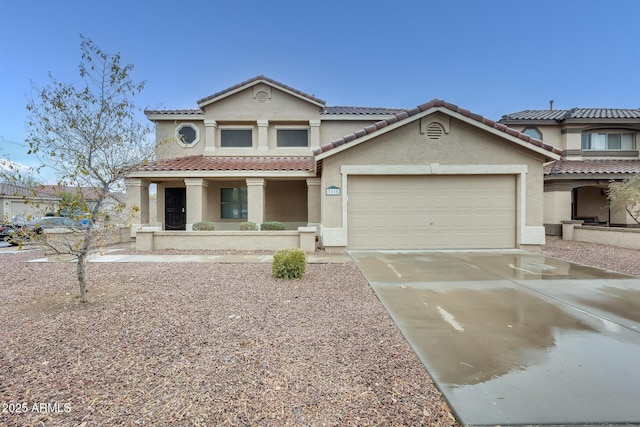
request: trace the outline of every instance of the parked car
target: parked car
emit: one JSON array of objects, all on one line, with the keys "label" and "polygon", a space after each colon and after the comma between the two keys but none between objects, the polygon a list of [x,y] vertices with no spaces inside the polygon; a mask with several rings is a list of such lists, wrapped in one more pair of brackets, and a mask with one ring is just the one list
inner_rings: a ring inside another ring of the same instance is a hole
[{"label": "parked car", "polygon": [[34,228],[39,228],[46,233],[64,232],[78,230],[86,228],[86,225],[79,221],[66,217],[54,217],[46,216],[44,217],[36,218],[29,221],[29,225]]},{"label": "parked car", "polygon": [[0,240],[6,241],[11,245],[19,245],[19,244],[29,240],[35,235],[42,233],[42,229],[39,225],[30,223],[23,216],[15,215],[6,223],[0,224]]}]

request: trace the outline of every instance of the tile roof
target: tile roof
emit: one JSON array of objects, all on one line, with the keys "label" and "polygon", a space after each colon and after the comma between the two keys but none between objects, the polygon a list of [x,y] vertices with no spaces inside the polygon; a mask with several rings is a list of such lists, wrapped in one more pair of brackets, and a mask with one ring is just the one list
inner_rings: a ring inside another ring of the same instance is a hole
[{"label": "tile roof", "polygon": [[29,188],[8,183],[0,183],[0,196],[21,197],[30,197],[34,196],[39,197],[48,197],[51,195],[47,192],[42,190],[40,186],[36,186],[33,188]]},{"label": "tile roof", "polygon": [[569,160],[561,159],[545,165],[544,172],[545,176],[562,175],[593,174],[636,174],[640,173],[640,159],[635,158],[633,159],[598,159],[576,160]]},{"label": "tile roof", "polygon": [[321,154],[344,144],[350,143],[355,140],[377,131],[385,127],[413,116],[432,108],[438,107],[442,107],[470,118],[485,125],[498,130],[555,154],[561,154],[562,150],[546,144],[539,140],[531,137],[520,132],[505,125],[471,112],[456,105],[440,100],[435,99],[431,101],[409,110],[400,110],[391,117],[377,122],[353,133],[328,143],[322,145],[313,151],[315,155]]},{"label": "tile roof", "polygon": [[372,107],[364,107],[342,106],[330,106],[325,108],[323,115],[377,115],[375,114],[383,115],[387,115],[396,114],[405,110],[403,109],[390,108]]},{"label": "tile roof", "polygon": [[201,155],[190,156],[170,159],[149,164],[140,168],[139,171],[301,171],[315,171],[315,161],[313,157],[207,157]]},{"label": "tile roof", "polygon": [[534,120],[561,121],[575,119],[596,119],[600,120],[609,119],[640,119],[640,109],[620,109],[598,108],[575,108],[568,110],[524,110],[519,112],[503,115],[500,121],[525,120]]},{"label": "tile roof", "polygon": [[199,109],[180,109],[176,110],[144,110],[145,115],[196,115],[203,116],[204,114],[203,110]]},{"label": "tile roof", "polygon": [[267,82],[273,85],[278,86],[286,90],[324,105],[326,102],[312,95],[303,92],[282,83],[269,78],[263,75],[259,75],[259,76],[252,78],[240,83],[206,97],[199,100],[196,102],[200,105],[227,93],[251,84],[263,81]]}]

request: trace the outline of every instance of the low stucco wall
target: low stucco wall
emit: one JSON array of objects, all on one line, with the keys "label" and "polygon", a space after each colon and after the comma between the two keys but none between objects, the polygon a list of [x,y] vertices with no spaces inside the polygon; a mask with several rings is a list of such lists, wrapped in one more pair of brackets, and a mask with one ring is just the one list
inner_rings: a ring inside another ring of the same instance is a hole
[{"label": "low stucco wall", "polygon": [[277,250],[291,248],[299,248],[306,252],[314,252],[316,247],[315,238],[315,227],[301,227],[295,231],[162,231],[152,228],[143,228],[136,233],[136,250],[148,251],[168,249],[189,250]]},{"label": "low stucco wall", "polygon": [[[636,228],[624,228],[585,226],[578,224],[563,224],[563,240],[572,240],[607,245],[617,247],[633,249],[640,249],[640,229]],[[567,230],[567,225],[573,230]]]}]

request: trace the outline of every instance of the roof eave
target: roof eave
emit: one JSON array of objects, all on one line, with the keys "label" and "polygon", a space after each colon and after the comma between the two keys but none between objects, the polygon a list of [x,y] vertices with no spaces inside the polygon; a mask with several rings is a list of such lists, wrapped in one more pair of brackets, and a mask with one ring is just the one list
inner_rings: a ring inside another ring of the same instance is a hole
[{"label": "roof eave", "polygon": [[297,98],[302,99],[321,108],[325,108],[325,103],[318,100],[307,97],[288,88],[277,84],[264,78],[258,78],[247,83],[247,84],[237,87],[231,89],[222,93],[217,96],[210,97],[206,97],[197,101],[198,108],[203,108],[206,106],[228,97],[252,87],[258,84],[266,84],[272,87],[274,87]]},{"label": "roof eave", "polygon": [[[558,160],[561,158],[561,154],[549,150],[511,135],[507,132],[490,126],[475,119],[459,113],[450,109],[445,106],[434,106],[418,113],[383,127],[375,131],[349,142],[316,155],[316,160],[322,160],[333,155],[341,152],[385,133],[391,131],[408,123],[418,120],[435,112],[440,112],[450,116],[475,127],[481,128],[501,138],[506,139],[516,144],[521,147],[535,152],[543,156],[545,161]],[[559,150],[552,147],[555,150]]]}]

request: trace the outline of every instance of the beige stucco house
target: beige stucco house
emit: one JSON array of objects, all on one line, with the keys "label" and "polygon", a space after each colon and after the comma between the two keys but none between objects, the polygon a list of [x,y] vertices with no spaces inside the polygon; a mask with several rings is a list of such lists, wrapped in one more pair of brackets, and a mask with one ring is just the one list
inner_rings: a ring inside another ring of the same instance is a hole
[{"label": "beige stucco house", "polygon": [[632,226],[636,223],[626,212],[610,210],[606,191],[611,181],[620,181],[640,172],[640,160],[637,142],[640,131],[640,109],[575,108],[570,110],[527,110],[503,116],[500,122],[563,150],[562,158],[544,165],[544,223],[548,234],[560,234],[562,220],[582,220],[586,223],[616,226]]},{"label": "beige stucco house", "polygon": [[127,205],[141,207],[136,221],[139,227],[149,223],[149,185],[157,187],[157,220],[162,230],[189,230],[194,223],[204,220],[216,223],[216,230],[237,230],[240,222],[280,221],[290,228],[315,226],[319,242],[327,248],[352,249],[514,248],[537,247],[544,243],[543,210],[543,164],[560,159],[561,151],[525,134],[444,101],[433,100],[410,110],[328,106],[320,99],[261,75],[197,101],[197,109],[146,111],[146,116],[156,124],[157,161],[141,168],[127,179]]}]

